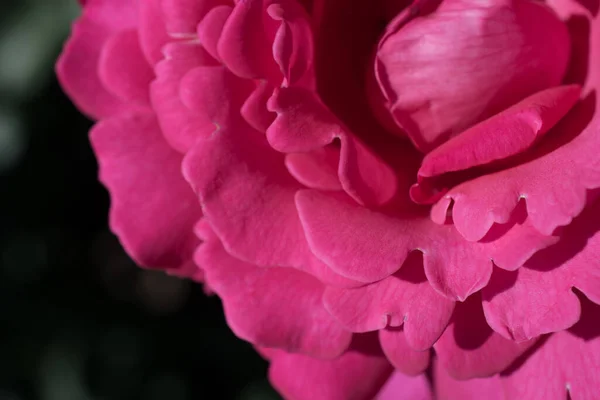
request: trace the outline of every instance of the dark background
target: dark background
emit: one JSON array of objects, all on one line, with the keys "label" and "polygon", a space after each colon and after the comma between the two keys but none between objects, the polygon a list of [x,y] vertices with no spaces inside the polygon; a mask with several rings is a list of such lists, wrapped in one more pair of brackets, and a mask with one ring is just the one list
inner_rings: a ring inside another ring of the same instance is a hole
[{"label": "dark background", "polygon": [[205,296],[200,285],[136,268],[107,228],[108,194],[97,181],[97,166],[86,136],[91,122],[82,117],[62,92],[54,76],[53,66],[78,10],[75,0],[1,0],[0,5],[0,394],[0,400],[113,400],[124,399],[163,400],[216,399],[264,400],[277,398],[265,379],[267,366],[248,344],[236,338],[226,326],[219,299]]}]

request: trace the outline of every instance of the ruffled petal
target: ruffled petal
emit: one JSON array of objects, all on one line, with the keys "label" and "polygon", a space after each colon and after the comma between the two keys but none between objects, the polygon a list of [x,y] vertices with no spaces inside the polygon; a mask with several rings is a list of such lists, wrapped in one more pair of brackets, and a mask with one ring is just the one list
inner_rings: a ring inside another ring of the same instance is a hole
[{"label": "ruffled petal", "polygon": [[379,347],[376,336],[368,335],[355,335],[349,350],[337,359],[328,361],[307,357],[302,355],[279,352],[272,356],[272,361],[269,371],[269,378],[274,387],[280,392],[285,399],[294,400],[370,400],[376,395],[391,374],[392,369]]},{"label": "ruffled petal", "polygon": [[[437,226],[421,211],[388,214],[367,209],[356,204],[346,197],[325,194],[312,190],[302,190],[296,196],[297,208],[312,252],[339,274],[354,280],[369,283],[383,279],[396,272],[402,265],[412,250],[422,251],[427,279],[435,290],[452,300],[463,300],[486,285],[492,273],[492,259],[516,264],[502,264],[507,269],[517,269],[536,251],[556,241],[541,235],[530,235],[530,228],[525,224],[515,223],[503,228],[508,231],[501,236],[479,243],[471,243],[464,240],[451,225]],[[530,239],[527,246],[513,246],[520,236]],[[500,257],[510,251],[510,257]]]},{"label": "ruffled petal", "polygon": [[377,395],[376,400],[433,400],[431,391],[425,375],[421,375],[414,377],[405,375],[396,371],[391,376]]},{"label": "ruffled petal", "polygon": [[430,350],[418,351],[411,347],[408,342],[405,334],[402,328],[387,328],[379,331],[380,342],[384,353],[390,362],[396,369],[402,373],[413,376],[419,375],[425,371],[429,365],[430,357]]},{"label": "ruffled petal", "polygon": [[577,322],[580,317],[580,303],[572,288],[577,288],[593,301],[600,303],[600,232],[600,202],[589,207],[561,233],[561,242],[536,254],[517,272],[495,271],[487,287],[483,289],[484,309],[489,324],[497,332],[509,339],[520,341],[529,339],[543,334],[565,330]]},{"label": "ruffled petal", "polygon": [[340,159],[338,170],[339,179],[344,190],[358,202],[362,204],[373,205],[383,204],[388,201],[396,194],[397,182],[397,177],[390,167],[379,158],[373,151],[351,134],[347,130],[342,124],[320,101],[315,94],[307,90],[299,88],[280,88],[269,101],[268,108],[277,113],[277,117],[267,131],[267,137],[271,145],[276,149],[286,153],[307,152],[317,150],[338,140],[341,144]]},{"label": "ruffled petal", "polygon": [[577,84],[552,88],[536,93],[504,111],[476,125],[438,147],[426,155],[418,172],[419,182],[411,188],[411,197],[415,202],[429,204],[441,191],[448,191],[445,180],[451,180],[451,176],[443,176],[449,173],[487,164],[519,154],[528,149],[544,135],[564,116],[579,99],[581,89]]},{"label": "ruffled petal", "polygon": [[197,32],[200,42],[207,52],[212,55],[215,59],[219,59],[218,49],[217,48],[219,39],[220,39],[224,26],[233,9],[230,5],[222,5],[213,8],[208,12],[197,27]]},{"label": "ruffled petal", "polygon": [[109,190],[111,196],[110,227],[118,236],[129,255],[139,264],[146,267],[161,268],[177,268],[191,259],[198,242],[193,232],[194,224],[201,218],[201,211],[196,197],[181,175],[181,156],[169,147],[162,136],[154,115],[150,113],[136,113],[104,120],[96,125],[91,132],[91,141],[99,161],[100,179]]},{"label": "ruffled petal", "polygon": [[266,0],[250,0],[237,2],[230,16],[224,26],[217,48],[220,60],[235,74],[243,78],[252,79],[268,79],[275,84],[279,84],[281,74],[272,54],[272,39],[278,24],[267,14],[265,6]]},{"label": "ruffled petal", "polygon": [[107,91],[98,76],[98,65],[103,47],[111,36],[119,32],[136,27],[137,11],[136,2],[130,0],[126,1],[108,0],[92,0],[87,2],[82,15],[73,27],[72,33],[63,50],[56,64],[57,75],[63,89],[80,109],[84,113],[93,119],[99,119],[129,111],[133,111],[140,108],[122,101]]},{"label": "ruffled petal", "polygon": [[175,149],[183,153],[190,149],[199,137],[210,135],[216,127],[205,114],[192,111],[183,104],[180,96],[181,82],[184,76],[191,70],[200,66],[209,66],[216,65],[216,61],[196,42],[188,41],[186,42],[175,42],[168,45],[164,48],[165,59],[155,66],[156,79],[151,85],[151,97],[153,106],[156,111],[163,133],[168,143]]},{"label": "ruffled petal", "polygon": [[433,378],[435,390],[436,399],[441,400],[510,400],[505,398],[500,378],[496,375],[488,378],[477,378],[465,380],[458,380],[452,377],[439,361],[434,362]]},{"label": "ruffled petal", "polygon": [[294,203],[294,195],[301,187],[287,172],[284,165],[284,156],[272,150],[262,135],[240,121],[235,127],[224,127],[216,131],[210,138],[201,140],[187,153],[184,163],[184,174],[200,198],[206,217],[227,250],[233,256],[249,263],[264,266],[290,266],[318,276],[322,281],[334,284],[346,283],[352,287],[353,282],[336,274],[324,264],[315,258],[308,246]]},{"label": "ruffled petal", "polygon": [[[586,189],[595,189],[600,187],[600,164],[597,153],[600,148],[600,118],[594,118],[577,137],[555,150],[524,164],[463,183],[450,190],[432,209],[432,218],[439,223],[444,223],[446,214],[453,200],[452,217],[457,230],[468,240],[474,241],[482,238],[494,223],[506,223],[521,199],[525,201],[529,220],[536,229],[546,235],[551,235],[557,227],[569,224],[584,208],[586,201]],[[553,137],[557,140],[577,132],[589,113],[588,102],[580,103],[561,123]]]},{"label": "ruffled petal", "polygon": [[324,287],[318,280],[304,273],[288,268],[270,268],[258,267],[236,259],[227,253],[215,235],[204,230],[202,238],[203,242],[196,253],[195,259],[198,265],[202,266],[208,286],[222,299],[228,323],[232,330],[240,337],[256,345],[282,349],[289,352],[300,353],[316,357],[327,358],[338,356],[349,346],[352,334],[343,328],[327,312],[323,306],[321,299]]},{"label": "ruffled petal", "polygon": [[266,81],[264,79],[263,81],[259,81],[255,89],[247,99],[241,109],[241,113],[247,123],[259,132],[265,133],[275,118],[275,114],[271,112],[267,109],[267,102],[273,92],[274,87]]},{"label": "ruffled petal", "polygon": [[160,0],[146,0],[138,2],[139,6],[139,27],[138,31],[142,50],[148,62],[153,66],[160,61],[163,57],[162,49],[168,42],[172,40],[167,34],[163,15],[160,4]]},{"label": "ruffled petal", "polygon": [[197,25],[202,19],[213,7],[228,3],[228,0],[159,0],[165,23],[166,29],[170,36],[175,37],[184,37],[193,36],[196,32]]},{"label": "ruffled petal", "polygon": [[340,153],[338,148],[334,146],[325,146],[325,147],[306,153],[295,153],[287,154],[285,160],[286,167],[292,176],[299,182],[307,187],[322,190],[343,190],[337,174],[337,167],[339,164]]},{"label": "ruffled petal", "polygon": [[149,86],[155,74],[143,54],[141,49],[137,31],[133,28],[117,33],[107,40],[101,52],[98,69],[98,73],[101,81],[107,90],[122,101],[145,105],[149,105]]},{"label": "ruffled petal", "polygon": [[377,80],[385,98],[385,105],[398,125],[421,151],[427,152],[468,127],[506,108],[532,93],[560,84],[568,65],[570,45],[568,31],[564,25],[548,7],[535,1],[485,0],[446,0],[432,13],[425,17],[418,17],[405,24],[405,15],[399,15],[397,20],[391,24],[380,43],[375,61]]},{"label": "ruffled petal", "polygon": [[434,346],[437,355],[442,366],[456,379],[469,379],[490,376],[503,370],[535,343],[535,340],[519,343],[506,339],[493,331],[486,322],[481,305],[481,298],[478,294],[470,297],[467,301],[456,306],[452,322],[438,341]]},{"label": "ruffled petal", "polygon": [[326,308],[333,315],[347,328],[355,332],[363,332],[382,329],[388,327],[398,327],[403,326],[403,335],[410,346],[416,350],[425,350],[431,347],[443,332],[449,321],[454,307],[454,303],[435,292],[425,277],[420,257],[416,254],[410,256],[403,267],[395,274],[380,281],[354,289],[326,288],[323,300]]}]

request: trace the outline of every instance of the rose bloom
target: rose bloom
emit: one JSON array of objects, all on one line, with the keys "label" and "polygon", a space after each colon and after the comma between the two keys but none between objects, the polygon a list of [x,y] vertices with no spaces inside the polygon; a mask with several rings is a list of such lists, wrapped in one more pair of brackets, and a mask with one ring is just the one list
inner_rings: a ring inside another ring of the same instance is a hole
[{"label": "rose bloom", "polygon": [[453,0],[433,1],[381,0],[87,0],[56,67],[62,86],[83,113],[97,121],[90,136],[100,167],[100,179],[111,193],[110,226],[137,264],[195,280],[221,298],[229,327],[270,361],[269,379],[284,398],[305,400],[390,399],[599,399],[600,391],[600,112],[595,92],[600,82],[600,25],[597,0]]}]

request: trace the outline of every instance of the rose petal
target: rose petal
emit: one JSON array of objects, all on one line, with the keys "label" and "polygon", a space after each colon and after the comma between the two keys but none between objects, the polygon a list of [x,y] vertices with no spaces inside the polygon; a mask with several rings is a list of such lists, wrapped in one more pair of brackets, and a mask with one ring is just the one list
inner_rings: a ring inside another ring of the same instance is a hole
[{"label": "rose petal", "polygon": [[550,88],[532,95],[504,111],[476,125],[438,147],[426,155],[418,172],[419,182],[411,188],[411,196],[414,201],[428,204],[430,199],[435,197],[428,189],[433,186],[439,191],[448,188],[438,189],[439,184],[443,184],[443,174],[464,170],[477,166],[488,164],[521,153],[530,147],[562,118],[579,99],[580,87],[575,85]]},{"label": "rose petal", "polygon": [[401,328],[385,329],[379,331],[379,336],[382,349],[391,364],[400,372],[408,375],[415,376],[424,372],[429,365],[430,355],[430,351],[416,351],[408,344],[406,336]]},{"label": "rose petal", "polygon": [[57,75],[63,89],[82,111],[90,117],[96,119],[104,118],[124,112],[139,110],[137,106],[119,100],[105,89],[98,75],[98,65],[102,49],[108,39],[116,33],[135,27],[137,10],[134,1],[96,0],[87,2],[80,19],[74,24],[71,35],[64,48],[56,64]]},{"label": "rose petal", "polygon": [[273,95],[268,104],[269,109],[277,113],[277,117],[267,131],[267,137],[273,148],[286,153],[306,152],[316,150],[339,140],[341,146],[338,173],[341,184],[345,191],[357,201],[362,204],[372,205],[382,204],[388,201],[395,195],[397,186],[397,178],[389,166],[385,163],[365,145],[347,131],[337,119],[318,99],[315,94],[303,89],[291,88],[282,88]]},{"label": "rose petal", "polygon": [[150,113],[136,113],[104,120],[96,125],[91,131],[91,141],[99,161],[100,179],[108,189],[111,195],[110,227],[119,237],[128,254],[140,265],[155,268],[176,268],[190,260],[198,242],[193,232],[193,226],[201,218],[201,211],[196,197],[181,175],[181,156],[169,147],[162,136],[154,115]]},{"label": "rose petal", "polygon": [[137,31],[133,28],[119,32],[108,39],[103,47],[99,60],[98,73],[104,87],[116,97],[125,102],[138,103],[142,105],[149,105],[149,84],[154,77],[154,73],[143,54],[141,49]]},{"label": "rose petal", "polygon": [[375,62],[377,78],[390,112],[398,125],[421,151],[427,152],[468,127],[497,113],[532,93],[559,84],[565,73],[569,57],[569,36],[565,26],[548,7],[532,1],[446,0],[430,16],[414,18],[406,24],[392,23],[380,43]]},{"label": "rose petal", "polygon": [[345,326],[354,332],[363,332],[393,327],[403,326],[403,335],[410,346],[417,350],[425,350],[431,347],[443,332],[449,321],[455,304],[436,293],[427,281],[423,269],[421,259],[416,254],[410,256],[403,267],[395,274],[380,281],[354,289],[326,288],[323,299],[326,308],[333,315]]},{"label": "rose petal", "polygon": [[[468,240],[476,241],[482,238],[494,223],[505,223],[521,199],[525,199],[528,218],[536,229],[546,235],[550,235],[557,227],[569,224],[584,208],[586,200],[586,189],[594,189],[600,187],[600,164],[596,153],[600,146],[600,119],[594,118],[576,138],[553,151],[527,163],[466,182],[450,190],[439,203],[433,207],[432,216],[436,222],[443,223],[451,199],[454,203],[452,214],[454,223],[458,231]],[[554,137],[559,139],[565,135],[571,135],[578,132],[577,127],[585,123],[585,118],[589,111],[586,107],[590,103],[582,102],[562,121]]]},{"label": "rose petal", "polygon": [[275,118],[275,114],[269,111],[266,105],[268,100],[273,93],[274,87],[266,81],[263,80],[258,83],[255,89],[247,99],[241,109],[241,113],[247,123],[259,132],[265,133]]},{"label": "rose petal", "polygon": [[[505,259],[518,264],[503,266],[509,269],[516,269],[538,250],[554,242],[541,235],[530,235],[526,224],[508,225],[508,232],[501,236],[482,243],[471,243],[464,240],[452,226],[435,226],[422,211],[384,213],[370,210],[360,206],[346,198],[324,194],[313,190],[302,190],[296,196],[297,208],[310,246],[314,254],[339,274],[354,280],[369,283],[383,279],[396,272],[402,265],[411,251],[418,250],[423,253],[425,273],[429,282],[435,290],[452,300],[463,300],[486,285],[492,272],[492,260],[496,260],[496,256],[510,250],[515,253]],[[529,240],[526,245],[514,246],[514,242],[520,236]]]},{"label": "rose petal", "polygon": [[148,62],[153,66],[163,58],[162,48],[172,39],[167,34],[162,11],[160,4],[160,0],[147,0],[138,2],[139,10],[139,26],[138,30],[141,48]]},{"label": "rose petal", "polygon": [[299,355],[280,352],[274,355],[269,372],[269,378],[274,387],[287,399],[336,400],[368,400],[373,398],[385,383],[392,370],[377,342],[377,338],[371,335],[355,335],[349,350],[340,357],[334,360],[326,361]]},{"label": "rose petal", "polygon": [[214,124],[202,113],[196,113],[184,106],[180,97],[181,83],[184,76],[191,70],[199,66],[215,65],[215,61],[197,42],[175,42],[168,45],[164,48],[165,59],[155,66],[156,79],[151,85],[151,97],[153,106],[156,111],[163,133],[168,143],[175,149],[185,154],[199,137],[211,135],[215,128]]},{"label": "rose petal", "polygon": [[315,275],[324,281],[335,285],[354,286],[354,281],[338,275],[314,257],[308,246],[294,203],[294,195],[301,187],[285,170],[283,155],[272,150],[262,135],[238,120],[239,124],[233,127],[224,127],[216,132],[208,139],[201,140],[187,153],[184,163],[184,174],[200,198],[206,217],[229,253],[246,262],[263,266],[290,266]]},{"label": "rose petal", "polygon": [[286,167],[292,176],[306,187],[323,190],[343,190],[337,174],[337,167],[339,164],[339,149],[334,146],[325,146],[325,147],[306,153],[295,153],[287,154],[285,160]]},{"label": "rose petal", "polygon": [[468,379],[489,376],[503,370],[535,343],[535,340],[518,343],[508,340],[496,333],[487,324],[481,306],[481,299],[480,295],[473,295],[463,303],[457,304],[452,321],[442,336],[434,346],[437,355],[441,364],[448,372],[452,376],[457,379]]},{"label": "rose petal", "polygon": [[399,372],[394,372],[377,395],[376,400],[431,400],[433,399],[431,391],[425,375],[413,377],[405,375]]},{"label": "rose petal", "polygon": [[222,299],[228,323],[232,330],[240,337],[256,345],[274,348],[280,348],[290,352],[297,352],[317,357],[336,357],[348,347],[352,334],[340,326],[327,312],[323,306],[321,299],[324,287],[317,279],[296,270],[285,268],[267,268],[255,266],[236,259],[227,253],[215,235],[204,232],[202,238],[204,243],[199,247],[195,257],[197,264],[202,266],[206,280],[210,287]]},{"label": "rose petal", "polygon": [[496,270],[487,287],[483,289],[484,309],[488,322],[493,329],[505,337],[514,340],[526,340],[547,333],[565,330],[577,322],[580,317],[580,303],[572,289],[574,287],[579,289],[595,302],[600,302],[600,267],[597,262],[600,256],[600,212],[600,203],[596,202],[593,206],[588,207],[561,235],[561,242],[537,253],[519,271],[512,273]]},{"label": "rose petal", "polygon": [[219,59],[218,50],[217,51],[218,42],[222,33],[224,26],[232,11],[232,7],[228,5],[223,5],[212,8],[205,16],[197,27],[197,32],[200,42],[207,52],[212,55],[215,59]]}]

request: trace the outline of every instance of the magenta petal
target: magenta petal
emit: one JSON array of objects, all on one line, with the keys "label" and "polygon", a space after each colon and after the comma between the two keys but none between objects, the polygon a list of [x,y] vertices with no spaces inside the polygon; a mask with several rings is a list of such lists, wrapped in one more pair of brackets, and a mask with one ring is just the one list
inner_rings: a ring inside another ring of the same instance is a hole
[{"label": "magenta petal", "polygon": [[310,273],[329,283],[353,286],[351,280],[340,276],[314,257],[308,246],[295,206],[294,195],[301,187],[285,170],[283,155],[272,150],[261,135],[239,120],[239,124],[232,128],[226,127],[218,130],[208,139],[202,140],[187,153],[184,163],[184,174],[200,198],[206,217],[227,250],[235,257],[250,263],[265,266],[290,266]]},{"label": "magenta petal", "polygon": [[232,7],[227,5],[224,5],[215,7],[208,12],[197,27],[198,37],[202,45],[215,59],[219,59],[217,46],[225,24],[232,11]]},{"label": "magenta petal", "polygon": [[135,29],[129,29],[118,33],[114,35],[107,41],[102,50],[99,62],[99,76],[106,89],[121,100],[128,102],[137,103],[144,105],[149,105],[149,86],[151,81],[154,77],[153,71],[143,54],[139,44],[138,33]]},{"label": "magenta petal", "polygon": [[383,279],[396,272],[402,265],[411,251],[418,250],[423,253],[425,273],[429,282],[435,290],[452,300],[463,300],[486,285],[492,273],[492,262],[498,255],[510,250],[514,252],[513,256],[502,259],[518,265],[503,265],[508,269],[516,269],[538,250],[554,242],[540,235],[526,245],[514,246],[513,242],[519,238],[519,232],[527,234],[528,228],[524,225],[515,224],[500,238],[479,243],[466,242],[451,225],[437,226],[421,213],[389,215],[369,210],[349,200],[305,189],[296,195],[296,201],[301,220],[313,253],[339,274],[358,281],[369,283]]},{"label": "magenta petal", "polygon": [[312,29],[308,15],[302,6],[296,0],[281,0],[267,7],[267,12],[272,19],[281,23],[273,39],[273,57],[279,67],[284,78],[283,86],[290,86],[301,83],[305,87],[314,87],[314,78],[313,63],[314,51],[312,37]]},{"label": "magenta petal", "polygon": [[173,42],[164,48],[165,59],[155,66],[156,79],[151,85],[151,97],[153,106],[156,111],[163,133],[168,143],[177,150],[184,153],[192,146],[199,137],[210,135],[215,128],[214,124],[202,113],[193,112],[184,105],[180,97],[181,83],[184,76],[191,70],[199,66],[215,65],[215,61],[197,42]]},{"label": "magenta petal", "polygon": [[370,335],[363,337],[355,335],[349,350],[337,359],[333,360],[320,360],[301,355],[279,352],[273,356],[269,372],[269,380],[285,399],[294,400],[371,400],[382,387],[390,375],[392,368],[382,353],[376,338]]},{"label": "magenta petal", "polygon": [[215,234],[202,236],[203,243],[199,248],[195,257],[197,264],[202,266],[207,283],[222,299],[228,323],[232,330],[240,337],[256,345],[274,348],[280,348],[290,352],[297,352],[317,357],[336,357],[348,347],[352,334],[336,322],[327,312],[323,306],[321,299],[324,287],[318,280],[304,273],[288,268],[268,268],[255,266],[236,259],[227,253]]},{"label": "magenta petal", "polygon": [[416,201],[413,191],[419,191],[417,198],[434,196],[423,189],[436,184],[435,177],[446,173],[468,169],[475,166],[483,165],[521,153],[530,147],[553,127],[571,108],[579,99],[580,87],[575,85],[550,88],[532,95],[504,111],[474,126],[457,136],[449,140],[426,155],[419,170],[419,183],[411,189],[412,198]]},{"label": "magenta petal", "polygon": [[339,140],[341,146],[338,173],[341,184],[346,192],[361,204],[374,205],[382,204],[391,199],[396,193],[397,181],[394,171],[386,164],[368,147],[347,131],[337,119],[320,101],[315,94],[303,88],[280,88],[269,101],[269,109],[277,113],[277,117],[267,131],[267,137],[273,148],[286,153],[306,152],[316,150]]},{"label": "magenta petal", "polygon": [[568,65],[570,45],[568,33],[564,23],[546,6],[533,1],[446,0],[429,16],[415,18],[406,24],[392,23],[379,46],[375,63],[377,77],[391,115],[419,149],[427,152],[468,127],[506,108],[532,93],[560,84]]},{"label": "magenta petal", "polygon": [[243,78],[254,79],[272,79],[281,75],[272,55],[272,35],[276,29],[277,23],[267,15],[265,8],[265,0],[249,0],[247,1],[238,1],[235,6],[223,29],[222,34],[217,47],[220,60],[235,74]]},{"label": "magenta petal", "polygon": [[111,195],[110,227],[118,235],[124,247],[133,259],[142,266],[160,268],[176,268],[190,260],[199,241],[193,233],[193,226],[201,218],[201,211],[196,197],[181,175],[181,156],[170,148],[164,140],[154,116],[149,113],[140,113],[103,120],[96,125],[91,132],[91,140],[100,165],[100,179],[108,189]]},{"label": "magenta petal", "polygon": [[273,92],[274,87],[266,81],[259,81],[259,82],[254,90],[246,100],[241,109],[241,113],[248,124],[258,131],[264,133],[272,123],[275,117],[274,113],[268,110],[266,105]]},{"label": "magenta petal", "polygon": [[466,302],[456,305],[453,320],[434,347],[441,364],[456,379],[468,379],[489,376],[505,369],[519,356],[535,343],[535,340],[519,343],[506,339],[493,331],[487,324],[481,306],[481,299],[479,295],[471,296]]},{"label": "magenta petal", "polygon": [[227,125],[235,123],[241,117],[240,109],[253,89],[253,85],[250,81],[238,78],[222,66],[200,66],[194,68],[185,74],[181,81],[179,97],[184,105],[192,112],[194,117],[204,120],[209,121],[214,129],[218,129]]},{"label": "magenta petal", "polygon": [[376,400],[433,400],[432,393],[425,375],[415,376],[417,377],[408,376],[396,371],[391,376],[382,388],[375,399]]},{"label": "magenta petal", "polygon": [[323,300],[326,308],[333,315],[346,327],[355,332],[363,332],[393,327],[403,326],[403,335],[410,346],[417,350],[424,350],[430,348],[444,331],[451,317],[454,303],[435,292],[426,279],[421,262],[420,257],[411,256],[397,273],[380,281],[354,289],[326,288]]},{"label": "magenta petal", "polygon": [[153,66],[163,58],[162,48],[172,39],[167,34],[162,12],[159,2],[161,0],[145,0],[139,2],[139,28],[138,30],[141,48],[148,62]]},{"label": "magenta petal", "polygon": [[429,364],[430,358],[430,351],[417,351],[408,344],[406,336],[404,332],[400,327],[393,329],[384,329],[379,331],[379,336],[382,349],[391,364],[399,371],[405,374],[413,376],[423,373]]},{"label": "magenta petal", "polygon": [[87,3],[80,18],[73,27],[72,33],[63,50],[56,64],[56,71],[63,89],[82,111],[93,119],[103,118],[139,108],[118,99],[105,89],[98,75],[98,65],[103,46],[110,37],[119,32],[135,27],[136,21],[136,6],[134,1],[96,0]]},{"label": "magenta petal", "polygon": [[600,334],[598,322],[600,315],[600,310],[598,306],[584,302],[584,317],[578,324],[568,331],[559,332],[552,335],[528,358],[520,365],[507,373],[503,380],[505,399],[560,400],[567,398],[567,392],[572,400],[595,400],[600,392],[600,378],[598,374],[598,367],[600,363]]},{"label": "magenta petal", "polygon": [[183,37],[195,34],[197,25],[210,9],[218,5],[227,3],[227,0],[159,0],[164,18],[167,31],[172,37]]},{"label": "magenta petal", "polygon": [[286,167],[292,176],[306,187],[315,189],[336,191],[343,190],[336,171],[339,164],[340,153],[338,148],[334,146],[325,146],[325,147],[306,153],[295,153],[287,154],[285,160]]},{"label": "magenta petal", "polygon": [[[454,202],[452,213],[455,226],[467,240],[480,240],[495,222],[505,223],[521,199],[525,199],[526,206],[530,221],[537,230],[546,235],[550,235],[557,227],[569,224],[584,208],[586,201],[586,189],[594,189],[600,187],[600,163],[598,163],[597,151],[600,147],[600,119],[595,118],[576,138],[559,148],[530,162],[466,182],[450,190],[438,204],[434,205],[432,213],[439,216],[446,212],[451,198]],[[554,135],[560,137],[560,133],[569,135],[586,118],[583,104],[564,119],[559,130]],[[436,222],[441,223],[441,218],[436,218]]]},{"label": "magenta petal", "polygon": [[496,375],[488,378],[477,378],[465,380],[458,380],[452,377],[438,360],[434,364],[433,380],[434,380],[436,398],[442,400],[510,400],[504,396],[503,389],[500,378]]},{"label": "magenta petal", "polygon": [[596,203],[589,207],[563,231],[559,243],[537,253],[517,272],[512,273],[496,270],[487,287],[483,289],[484,309],[488,322],[493,329],[507,338],[515,340],[526,340],[547,333],[560,331],[569,328],[580,319],[580,303],[572,288],[577,288],[593,301],[600,303],[600,267],[598,263],[600,252],[600,212],[600,203]]}]

